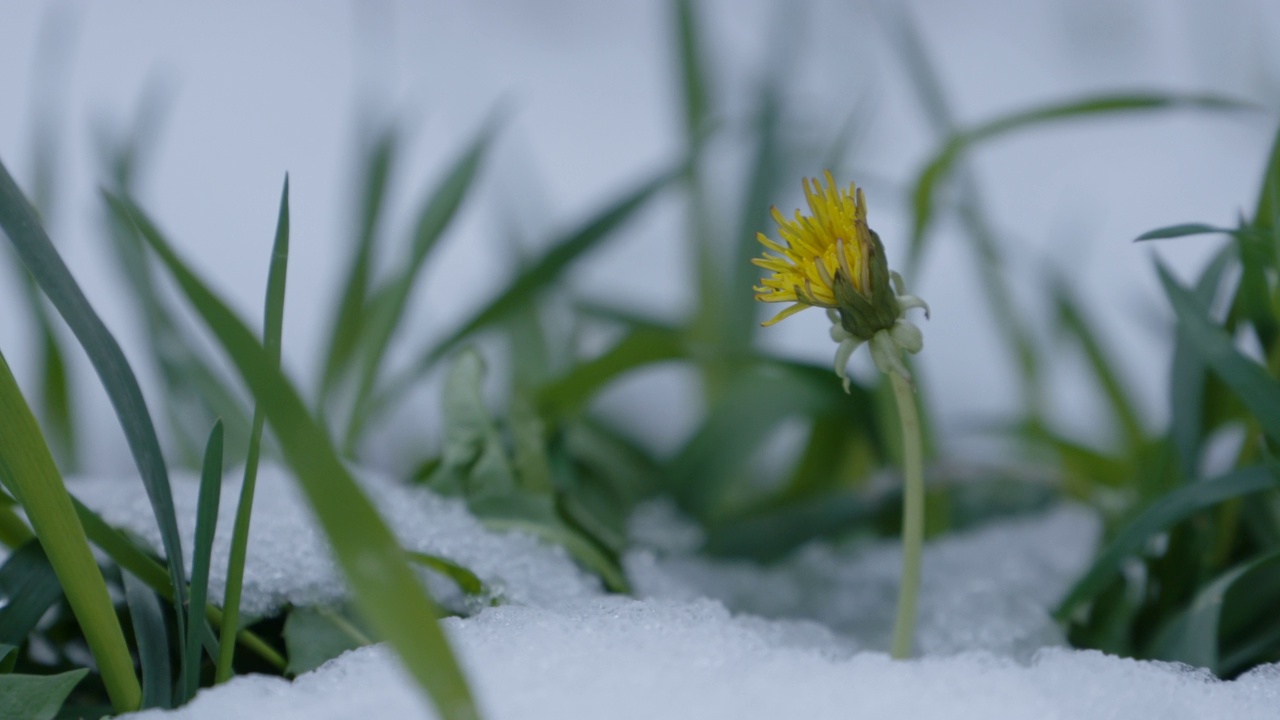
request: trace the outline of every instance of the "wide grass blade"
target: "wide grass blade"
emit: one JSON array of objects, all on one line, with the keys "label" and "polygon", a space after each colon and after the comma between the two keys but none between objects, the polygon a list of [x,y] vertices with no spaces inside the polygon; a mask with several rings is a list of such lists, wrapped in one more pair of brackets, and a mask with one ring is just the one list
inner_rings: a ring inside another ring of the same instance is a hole
[{"label": "wide grass blade", "polygon": [[0,706],[5,712],[4,717],[16,720],[53,720],[75,687],[88,673],[88,669],[79,669],[52,675],[0,674]]},{"label": "wide grass blade", "polygon": [[[223,607],[224,616],[220,639],[220,655],[217,662],[216,682],[223,682],[231,677],[235,645],[234,638],[238,630],[244,572],[265,416],[260,406],[255,408],[241,490],[236,513],[228,560],[227,579]],[[290,230],[289,219],[289,181],[286,175],[282,192],[276,231],[269,270],[264,313],[264,347],[275,368],[280,366]]]},{"label": "wide grass blade", "polygon": [[579,364],[567,373],[539,389],[536,396],[539,409],[551,418],[563,418],[581,411],[605,385],[631,370],[654,363],[684,358],[687,352],[683,335],[678,329],[654,327],[638,327],[631,330],[615,345],[598,357]]},{"label": "wide grass blade", "polygon": [[103,577],[97,565],[67,490],[33,414],[23,398],[4,357],[0,353],[0,480],[22,506],[58,579],[98,666],[114,709],[119,713],[138,709],[141,692],[126,642]]},{"label": "wide grass blade", "polygon": [[24,642],[42,617],[63,595],[58,579],[39,542],[35,541],[26,544],[7,557],[0,567],[0,596],[5,602],[0,608],[0,643],[18,645]]},{"label": "wide grass blade", "polygon": [[223,425],[219,421],[214,424],[206,446],[198,495],[197,514],[193,553],[189,611],[182,678],[183,704],[194,697],[199,686],[202,640],[207,628],[203,610],[208,596],[208,581],[214,537],[216,531],[222,480],[224,433]]},{"label": "wide grass blade", "polygon": [[[186,602],[186,579],[181,544],[167,471],[156,433],[136,378],[117,342],[90,305],[4,165],[0,162],[0,226],[9,237],[26,267],[71,329],[87,354],[114,407],[143,482],[159,528],[167,560],[170,578],[180,607]],[[176,616],[180,630],[186,623],[179,611]]]},{"label": "wide grass blade", "polygon": [[1054,614],[1059,621],[1069,620],[1075,612],[1102,592],[1120,570],[1124,561],[1141,550],[1151,538],[1196,513],[1228,500],[1268,490],[1280,489],[1280,482],[1265,468],[1252,467],[1234,471],[1223,476],[1184,486],[1155,500],[1120,531],[1100,553],[1089,570],[1074,586]]},{"label": "wide grass blade", "polygon": [[1179,329],[1186,334],[1190,346],[1233,392],[1254,416],[1263,432],[1274,442],[1280,442],[1280,385],[1264,368],[1241,353],[1226,332],[1211,321],[1203,307],[1189,290],[1180,285],[1161,263],[1157,267],[1161,282],[1179,320]]},{"label": "wide grass blade", "polygon": [[[479,716],[467,683],[436,620],[437,610],[406,561],[396,539],[343,464],[324,430],[309,414],[301,398],[245,325],[193,274],[156,233],[143,233],[194,307],[223,346],[267,416],[286,458],[331,544],[361,613],[380,638],[387,640],[398,653],[411,675],[429,694],[446,720],[468,720]],[[136,219],[148,226],[137,207],[112,197],[111,202],[124,203]]]},{"label": "wide grass blade", "polygon": [[678,167],[661,171],[578,227],[559,238],[545,254],[527,267],[498,295],[442,341],[419,355],[419,360],[408,370],[390,381],[374,402],[372,412],[387,408],[405,394],[405,390],[465,338],[505,317],[514,310],[533,302],[539,294],[560,281],[561,275],[571,264],[608,237],[673,181],[679,179],[686,169],[683,161]]},{"label": "wide grass blade", "polygon": [[142,674],[142,708],[172,708],[172,674],[168,641],[168,634],[160,604],[154,592],[133,574],[126,571],[121,573],[125,592],[125,598],[132,622]]},{"label": "wide grass blade", "polygon": [[366,327],[362,328],[360,376],[353,405],[352,415],[344,445],[347,454],[351,454],[357,446],[366,418],[364,412],[393,335],[399,326],[406,306],[427,259],[445,230],[451,223],[472,185],[492,137],[492,129],[487,126],[450,169],[439,186],[432,189],[424,200],[415,225],[409,257],[401,272],[376,294],[370,304]]}]

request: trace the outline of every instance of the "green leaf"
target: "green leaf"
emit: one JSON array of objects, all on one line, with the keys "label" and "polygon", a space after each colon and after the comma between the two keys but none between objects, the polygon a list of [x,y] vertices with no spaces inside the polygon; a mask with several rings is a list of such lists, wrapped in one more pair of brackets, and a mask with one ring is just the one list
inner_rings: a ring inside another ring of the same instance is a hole
[{"label": "green leaf", "polygon": [[690,146],[697,146],[705,136],[709,108],[708,83],[701,43],[702,34],[699,26],[697,12],[692,0],[675,0],[673,4],[677,27],[680,72],[686,139]]},{"label": "green leaf", "polygon": [[[159,528],[168,564],[170,579],[181,607],[186,598],[186,580],[181,544],[167,471],[152,421],[136,379],[117,342],[90,305],[7,170],[0,162],[0,223],[28,270],[67,323],[86,352],[112,403],[141,476]],[[186,621],[178,611],[176,616],[180,630]]]},{"label": "green leaf", "polygon": [[0,708],[4,709],[6,720],[53,720],[74,688],[90,672],[86,667],[54,675],[30,675],[8,674],[0,675]]},{"label": "green leaf", "polygon": [[489,592],[478,576],[468,569],[448,559],[434,555],[415,551],[406,551],[406,556],[411,562],[431,569],[444,575],[453,581],[466,594],[476,596],[484,596]]},{"label": "green leaf", "polygon": [[1267,167],[1264,174],[1254,215],[1253,226],[1269,236],[1274,255],[1280,256],[1280,208],[1280,127],[1278,127],[1272,146]]},{"label": "green leaf", "polygon": [[372,633],[350,608],[305,607],[292,610],[286,620],[283,633],[289,660],[287,674],[294,676],[313,670],[346,651],[373,644]]},{"label": "green leaf", "polygon": [[0,673],[8,673],[12,672],[16,664],[18,647],[12,644],[0,643]]},{"label": "green leaf", "polygon": [[441,464],[428,483],[440,492],[465,496],[469,503],[491,496],[503,496],[516,491],[515,475],[501,438],[483,401],[482,390],[485,368],[482,358],[472,348],[459,353],[446,377],[442,400],[445,428]]},{"label": "green leaf", "polygon": [[911,245],[911,266],[924,254],[926,234],[934,216],[937,189],[950,174],[958,159],[978,145],[1014,132],[1067,120],[1107,117],[1114,114],[1176,109],[1234,110],[1252,107],[1245,103],[1220,96],[1161,93],[1135,93],[1131,94],[1096,96],[1045,105],[1008,114],[951,135],[918,175],[913,185],[914,220]]},{"label": "green leaf", "polygon": [[1201,589],[1187,609],[1162,630],[1153,643],[1150,655],[1158,659],[1180,662],[1196,667],[1204,667],[1219,675],[1223,673],[1221,660],[1222,634],[1219,629],[1231,622],[1249,627],[1254,635],[1261,625],[1272,613],[1276,603],[1280,601],[1280,589],[1275,581],[1280,571],[1280,551],[1268,553],[1232,568]]},{"label": "green leaf", "polygon": [[1226,332],[1211,321],[1202,305],[1193,294],[1178,283],[1162,264],[1157,264],[1159,276],[1178,318],[1180,331],[1185,333],[1191,347],[1237,396],[1256,418],[1263,432],[1274,442],[1280,442],[1280,387],[1265,369],[1239,352]]},{"label": "green leaf", "polygon": [[[144,234],[194,308],[220,342],[270,421],[281,448],[329,541],[361,613],[379,638],[387,640],[400,656],[409,674],[427,691],[445,720],[469,720],[478,716],[469,688],[436,620],[437,610],[410,569],[398,542],[341,461],[325,430],[310,416],[299,395],[245,325],[187,267],[157,234]],[[112,203],[125,203],[134,217],[141,220],[141,210],[123,200],[111,198]]]},{"label": "green leaf", "polygon": [[1221,234],[1234,235],[1239,231],[1228,228],[1224,228],[1198,223],[1186,223],[1156,229],[1145,232],[1136,238],[1135,242],[1160,239],[1168,239],[1203,234]]},{"label": "green leaf", "polygon": [[376,294],[375,301],[370,303],[366,326],[362,330],[360,376],[345,444],[348,453],[354,451],[364,426],[366,405],[391,341],[403,318],[405,308],[428,257],[451,222],[471,188],[493,134],[492,126],[486,126],[462,156],[454,163],[438,186],[431,189],[422,202],[413,234],[409,257],[402,265],[403,270]]},{"label": "green leaf", "polygon": [[597,394],[606,385],[627,372],[649,364],[687,357],[683,333],[675,328],[637,327],[632,329],[615,345],[596,358],[576,365],[567,373],[539,389],[537,393],[538,407],[550,417],[563,418],[580,412]]},{"label": "green leaf", "polygon": [[1228,500],[1267,490],[1280,489],[1280,484],[1266,468],[1250,467],[1231,472],[1223,476],[1181,487],[1155,500],[1123,528],[1100,553],[1089,570],[1073,587],[1054,614],[1061,622],[1072,618],[1076,611],[1097,596],[1120,570],[1124,561],[1140,551],[1151,538],[1196,513]]},{"label": "green leaf", "polygon": [[512,311],[535,301],[537,296],[560,281],[560,276],[573,262],[606,239],[669,184],[683,173],[685,164],[681,163],[677,168],[664,170],[642,184],[575,229],[556,240],[549,251],[521,271],[501,293],[430,350],[420,354],[419,359],[408,371],[390,381],[373,404],[374,411],[384,409],[404,395],[404,391],[443,356],[472,334],[503,318]]},{"label": "green leaf", "polygon": [[172,674],[168,641],[168,634],[160,604],[154,592],[131,572],[122,571],[126,602],[132,622],[142,673],[142,708],[172,708]]},{"label": "green leaf", "polygon": [[399,146],[399,137],[395,129],[389,127],[380,132],[370,145],[363,163],[360,185],[364,192],[360,212],[358,232],[354,249],[354,256],[348,264],[349,269],[330,332],[329,349],[325,357],[320,389],[320,407],[324,408],[329,397],[349,369],[354,358],[367,318],[372,268],[375,246],[394,159]]},{"label": "green leaf", "polygon": [[63,595],[58,579],[39,542],[33,541],[24,545],[8,556],[0,568],[0,598],[4,601],[0,608],[0,643],[18,645],[25,641],[42,617]]},{"label": "green leaf", "polygon": [[97,664],[114,708],[118,712],[132,711],[139,706],[141,692],[124,636],[110,596],[68,492],[38,425],[19,389],[4,357],[0,353],[0,481],[21,504],[55,574]]},{"label": "green leaf", "polygon": [[[234,638],[239,629],[240,609],[244,570],[265,418],[264,410],[255,406],[245,465],[242,485],[235,518],[228,560],[227,577],[224,599],[224,620],[220,637],[220,654],[215,677],[217,682],[224,682],[231,677],[235,645]],[[280,366],[289,245],[289,179],[286,173],[281,196],[277,225],[268,277],[264,314],[264,348],[276,368]]]},{"label": "green leaf", "polygon": [[[206,446],[198,495],[196,524],[194,542],[188,624],[184,647],[185,656],[181,686],[183,691],[179,704],[184,704],[194,697],[199,687],[202,639],[207,630],[204,609],[208,594],[208,581],[214,537],[216,531],[221,491],[223,460],[223,426],[220,421],[214,423]],[[218,655],[215,651],[212,658],[216,661]]]}]

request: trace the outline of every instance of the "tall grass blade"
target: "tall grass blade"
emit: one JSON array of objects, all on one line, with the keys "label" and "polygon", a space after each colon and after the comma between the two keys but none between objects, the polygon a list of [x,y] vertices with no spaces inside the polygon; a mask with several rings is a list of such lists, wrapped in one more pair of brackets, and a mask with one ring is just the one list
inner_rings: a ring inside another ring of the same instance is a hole
[{"label": "tall grass blade", "polygon": [[154,592],[129,571],[121,572],[125,593],[125,598],[132,623],[142,675],[142,709],[153,708],[169,708],[173,706],[173,683],[167,630],[161,608]]},{"label": "tall grass blade", "polygon": [[361,187],[363,193],[354,256],[348,265],[350,269],[345,281],[330,333],[329,348],[325,356],[319,396],[319,406],[324,409],[332,393],[349,370],[357,349],[369,307],[371,275],[376,242],[395,156],[399,146],[399,135],[393,127],[387,127],[376,136],[363,160]]},{"label": "tall grass blade", "polygon": [[23,398],[4,357],[0,353],[0,480],[22,506],[59,581],[100,671],[114,710],[124,712],[136,709],[141,701],[141,692],[124,636],[105,583],[63,481],[33,414]]},{"label": "tall grass blade", "polygon": [[[0,226],[9,237],[24,264],[71,329],[87,354],[112,402],[145,487],[159,529],[178,606],[186,601],[186,579],[181,544],[167,471],[153,424],[136,378],[115,339],[92,308],[44,231],[7,169],[0,162]],[[179,628],[184,628],[185,620],[180,612],[175,614]]]},{"label": "tall grass blade", "polygon": [[[234,638],[239,629],[240,606],[252,511],[265,417],[262,407],[255,408],[241,491],[237,508],[228,560],[227,579],[223,607],[224,614],[220,640],[220,655],[217,663],[216,682],[223,682],[231,677],[235,645]],[[264,347],[274,367],[279,368],[282,349],[282,336],[290,233],[289,216],[289,178],[285,176],[269,272],[264,312]]]},{"label": "tall grass blade", "polygon": [[0,607],[0,644],[21,645],[35,628],[41,618],[63,595],[58,579],[39,542],[35,541],[22,546],[6,558],[0,569],[0,597],[4,598],[4,605]]},{"label": "tall grass blade", "polygon": [[360,352],[362,362],[358,384],[344,446],[347,455],[354,452],[364,426],[366,405],[373,390],[389,345],[402,319],[405,308],[429,255],[456,214],[472,185],[492,137],[492,127],[486,127],[448,171],[440,185],[432,189],[424,199],[417,217],[409,256],[401,272],[376,294],[370,306]]},{"label": "tall grass blade", "polygon": [[514,310],[534,301],[539,294],[560,281],[560,276],[574,261],[599,244],[672,182],[682,176],[686,165],[682,162],[677,168],[663,170],[575,229],[559,238],[545,254],[527,267],[498,295],[442,341],[419,355],[419,360],[405,372],[392,379],[373,404],[376,409],[388,408],[411,385],[448,352],[473,333],[505,317]]},{"label": "tall grass blade", "polygon": [[[468,720],[479,717],[467,683],[435,618],[437,610],[406,561],[397,540],[346,469],[323,428],[309,414],[300,397],[247,327],[189,270],[157,233],[143,233],[191,303],[223,346],[264,411],[305,495],[330,541],[363,617],[398,652],[408,671],[428,693],[446,720]],[[138,221],[150,227],[135,206],[127,205]],[[111,202],[128,203],[114,197]]]},{"label": "tall grass blade", "polygon": [[1119,571],[1125,560],[1141,550],[1151,537],[1166,530],[1197,512],[1229,500],[1268,490],[1280,489],[1280,483],[1266,468],[1251,467],[1231,472],[1223,476],[1179,488],[1155,500],[1122,529],[1099,554],[1088,571],[1073,587],[1054,614],[1059,621],[1070,620],[1075,612],[1102,592]]},{"label": "tall grass blade", "polygon": [[200,655],[203,637],[207,630],[204,609],[208,594],[208,582],[214,536],[216,531],[222,480],[224,433],[224,427],[219,420],[214,425],[209,437],[204,458],[198,495],[197,514],[193,552],[190,599],[182,679],[182,703],[189,701],[198,690],[201,664]]}]

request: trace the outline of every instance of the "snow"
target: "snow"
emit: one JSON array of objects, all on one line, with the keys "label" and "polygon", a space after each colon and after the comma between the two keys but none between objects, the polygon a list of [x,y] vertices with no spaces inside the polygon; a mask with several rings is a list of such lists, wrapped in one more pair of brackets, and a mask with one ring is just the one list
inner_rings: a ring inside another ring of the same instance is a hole
[{"label": "snow", "polygon": [[[528,535],[488,533],[458,500],[443,498],[420,487],[405,486],[377,472],[355,469],[356,475],[406,549],[446,558],[474,571],[494,596],[505,601],[537,606],[590,596],[599,592],[599,582],[576,567],[562,550],[538,542]],[[270,615],[288,604],[300,606],[334,604],[345,598],[338,570],[322,534],[293,479],[279,466],[264,462],[259,472],[245,573],[241,609],[250,616]],[[134,532],[158,552],[162,546],[158,529],[138,478],[124,476],[109,478],[71,478],[68,489],[112,524]],[[224,479],[210,578],[210,599],[218,605],[224,592],[232,528],[241,485],[241,471],[231,471]],[[184,471],[172,475],[174,503],[190,569],[199,478]],[[433,595],[452,608],[463,602],[453,584],[438,579],[430,584]]]},{"label": "snow", "polygon": [[[927,719],[1123,718],[1127,720],[1230,717],[1239,720],[1273,718],[1280,695],[1280,666],[1262,667],[1234,682],[1220,682],[1182,666],[1120,659],[1093,652],[1046,649],[1026,664],[984,652],[898,663],[875,651],[853,654],[796,637],[769,624],[733,617],[717,603],[606,598],[554,610],[512,606],[489,609],[476,618],[445,623],[488,718],[524,720],[590,718],[633,719],[874,718]],[[293,682],[263,677],[237,678],[226,686],[204,691],[189,705],[175,712],[149,711],[131,718],[203,720],[228,717],[317,720],[347,718],[428,718],[436,716],[400,671],[385,645],[351,651]]]},{"label": "snow", "polygon": [[[1273,718],[1280,695],[1280,666],[1262,667],[1233,682],[1220,682],[1201,670],[1165,663],[1135,661],[1065,648],[1048,611],[1086,567],[1098,542],[1099,522],[1089,510],[1072,504],[946,536],[926,547],[917,661],[895,662],[883,653],[892,616],[900,549],[894,541],[838,545],[814,542],[771,566],[699,556],[699,532],[667,502],[649,503],[636,512],[630,530],[635,548],[624,560],[638,597],[607,595],[560,551],[522,534],[488,532],[461,504],[369,471],[353,469],[406,546],[466,564],[500,594],[504,604],[443,622],[488,719],[593,718],[997,718]],[[353,650],[294,680],[250,675],[202,692],[183,709],[137,713],[131,719],[208,720],[219,718],[433,718],[434,712],[385,645]],[[345,594],[324,543],[286,470],[267,464],[261,474],[244,600],[251,613],[341,600]],[[159,539],[137,479],[81,478],[71,482],[73,491],[107,518],[158,546]],[[219,596],[238,473],[228,475],[215,551],[214,597]],[[190,536],[196,492],[195,478],[178,474],[173,481],[181,528]],[[430,586],[437,593],[450,587],[437,581]]]}]

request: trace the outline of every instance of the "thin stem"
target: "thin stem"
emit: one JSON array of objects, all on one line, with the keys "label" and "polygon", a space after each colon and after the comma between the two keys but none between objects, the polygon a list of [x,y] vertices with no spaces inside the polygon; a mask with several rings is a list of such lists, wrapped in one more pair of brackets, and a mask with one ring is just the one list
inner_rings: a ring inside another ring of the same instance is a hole
[{"label": "thin stem", "polygon": [[921,566],[924,532],[925,498],[923,472],[923,456],[919,417],[917,413],[913,387],[909,381],[896,373],[889,373],[900,418],[904,460],[903,551],[903,566],[891,652],[893,659],[907,659],[911,654],[921,574]]},{"label": "thin stem", "polygon": [[233,639],[239,631],[240,606],[253,502],[255,492],[261,439],[265,417],[260,409],[255,409],[249,451],[237,510],[228,562],[227,580],[224,597],[223,623],[221,627],[220,652],[215,675],[215,683],[223,683],[231,678],[235,647]]}]

